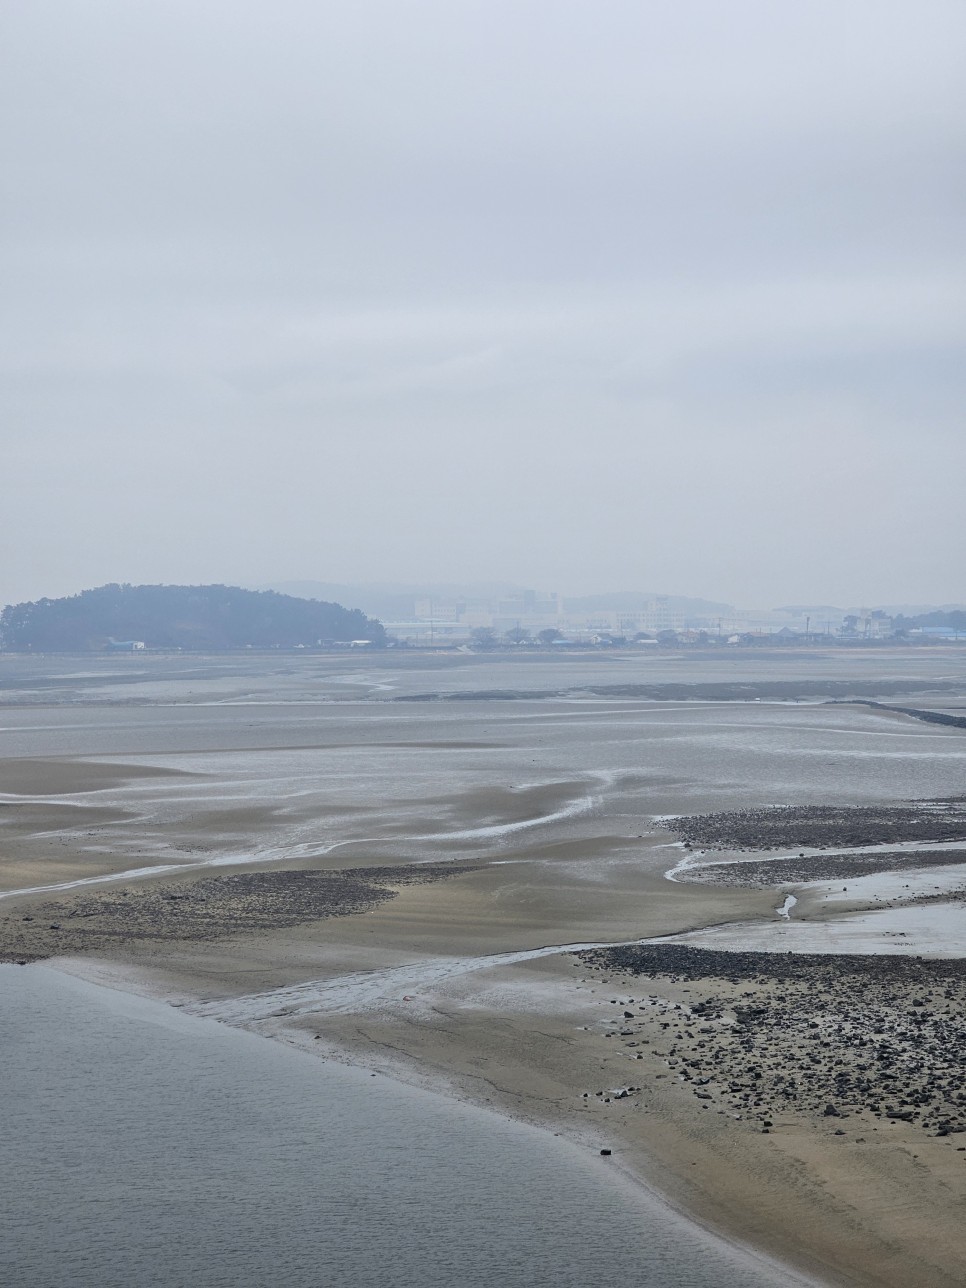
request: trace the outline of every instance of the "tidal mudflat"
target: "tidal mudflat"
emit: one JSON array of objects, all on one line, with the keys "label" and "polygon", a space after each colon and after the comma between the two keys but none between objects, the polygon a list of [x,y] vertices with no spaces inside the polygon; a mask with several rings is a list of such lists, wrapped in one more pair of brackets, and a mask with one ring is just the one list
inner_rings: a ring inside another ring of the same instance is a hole
[{"label": "tidal mudflat", "polygon": [[[54,959],[63,968],[115,987],[151,993],[205,1016],[558,1131],[659,1190],[700,1220],[830,1283],[953,1285],[966,1275],[966,1245],[957,1216],[966,1180],[955,1055],[960,994],[953,967],[934,982],[877,961],[872,977],[850,957],[876,944],[848,928],[859,918],[927,914],[946,918],[945,948],[906,936],[894,959],[958,955],[955,875],[966,767],[966,731],[867,703],[953,710],[966,692],[966,657],[959,650],[875,650],[750,658],[746,655],[492,659],[439,657],[133,659],[105,664],[3,659],[0,759],[0,949],[8,960]],[[574,952],[657,939],[683,953],[714,945],[712,957],[643,957],[585,959]],[[795,953],[823,928],[842,933],[792,979],[777,936]],[[930,853],[950,878],[940,902],[920,903]],[[821,885],[884,881],[834,899]],[[814,830],[763,833],[777,814]],[[745,838],[720,831],[723,817],[755,824]]]}]

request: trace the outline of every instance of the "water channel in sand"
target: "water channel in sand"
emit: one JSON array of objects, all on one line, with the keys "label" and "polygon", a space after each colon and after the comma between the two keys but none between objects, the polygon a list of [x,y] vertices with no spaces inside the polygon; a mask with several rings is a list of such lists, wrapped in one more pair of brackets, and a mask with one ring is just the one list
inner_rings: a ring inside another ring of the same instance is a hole
[{"label": "water channel in sand", "polygon": [[[549,674],[517,662],[351,670],[348,663],[296,666],[267,680],[256,667],[143,664],[138,675],[113,669],[54,672],[8,673],[0,740],[0,771],[32,757],[40,768],[29,790],[6,790],[0,815],[0,880],[6,891],[61,890],[158,873],[263,862],[371,864],[467,859],[554,864],[593,891],[631,863],[668,869],[660,816],[767,804],[862,803],[951,795],[963,790],[966,750],[963,733],[864,708],[792,702],[670,702],[564,691],[579,685],[734,677],[720,662],[686,672],[676,661],[562,663]],[[294,1284],[582,1284],[607,1280],[669,1285],[794,1282],[716,1242],[552,1138],[395,1085],[374,1096],[368,1075],[320,1064],[254,1037],[31,969],[4,968],[8,1034],[3,1073],[29,1110],[7,1126],[16,1161],[7,1167],[9,1237],[1,1242],[9,1280],[47,1285],[279,1282]],[[264,995],[202,1004],[198,1011],[237,1024],[251,1023],[269,1007],[362,1010],[496,958],[420,958],[400,971],[358,971]],[[703,932],[727,946],[811,947],[824,932],[824,951],[910,951],[912,918],[941,915],[927,908],[868,914],[895,920],[867,937],[860,917],[810,923],[793,917]],[[116,765],[116,780],[71,789],[74,770]],[[814,673],[857,674],[852,657],[805,661]],[[759,663],[755,674],[781,678],[796,663]],[[936,678],[963,677],[959,659],[937,663]],[[58,1223],[36,1221],[41,1210],[58,1211]],[[945,913],[951,943],[963,932]],[[479,700],[484,689],[517,696]]]}]

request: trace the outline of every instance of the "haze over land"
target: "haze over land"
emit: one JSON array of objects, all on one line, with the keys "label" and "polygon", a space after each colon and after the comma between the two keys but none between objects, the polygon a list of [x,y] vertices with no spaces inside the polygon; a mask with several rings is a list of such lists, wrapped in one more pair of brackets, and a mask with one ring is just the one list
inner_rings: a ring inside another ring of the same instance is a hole
[{"label": "haze over land", "polygon": [[340,586],[304,582],[257,590],[223,586],[136,586],[111,584],[65,597],[46,597],[0,608],[0,652],[33,654],[148,650],[317,649],[367,647],[461,648],[475,650],[576,647],[779,645],[930,644],[941,640],[966,641],[966,610],[952,607],[923,614],[864,608],[848,613],[830,606],[788,606],[771,611],[746,611],[704,600],[628,592],[571,598],[505,585],[403,587]]},{"label": "haze over land", "polygon": [[776,3],[572,4],[366,0],[340,8],[287,0],[273,4],[51,4],[8,6],[0,45],[4,86],[3,508],[0,517],[0,604],[74,593],[106,582],[263,585],[280,578],[343,582],[508,580],[572,595],[642,586],[741,605],[951,603],[962,599],[964,437],[962,137],[966,11],[952,0]]}]

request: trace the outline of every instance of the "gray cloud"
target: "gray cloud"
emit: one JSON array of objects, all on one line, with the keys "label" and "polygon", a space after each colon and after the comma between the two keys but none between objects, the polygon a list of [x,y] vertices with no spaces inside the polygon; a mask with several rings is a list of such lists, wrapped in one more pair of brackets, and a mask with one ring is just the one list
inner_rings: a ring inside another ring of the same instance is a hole
[{"label": "gray cloud", "polygon": [[134,5],[53,1],[5,15],[3,417],[4,493],[0,600],[61,593],[106,580],[431,579],[507,577],[564,591],[637,585],[749,602],[961,600],[963,436],[962,58],[966,13],[958,3],[752,3],[434,3]]}]

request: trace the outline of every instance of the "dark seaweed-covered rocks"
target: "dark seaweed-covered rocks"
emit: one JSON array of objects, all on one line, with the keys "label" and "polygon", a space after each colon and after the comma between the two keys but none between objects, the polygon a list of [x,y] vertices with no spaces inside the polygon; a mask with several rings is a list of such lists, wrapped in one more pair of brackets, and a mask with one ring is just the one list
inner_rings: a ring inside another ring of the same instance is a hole
[{"label": "dark seaweed-covered rocks", "polygon": [[944,842],[966,840],[966,800],[953,799],[867,806],[786,806],[682,816],[667,820],[666,825],[690,847],[711,850],[775,850],[793,847],[822,848],[839,848],[920,841]]},{"label": "dark seaweed-covered rocks", "polygon": [[399,887],[455,877],[474,868],[456,864],[423,864],[394,867],[376,867],[328,871],[280,870],[249,871],[177,884],[108,887],[96,894],[34,906],[30,915],[14,914],[0,918],[0,960],[37,959],[56,954],[96,951],[123,942],[142,940],[204,940],[287,927],[327,918],[366,912],[395,897]]},{"label": "dark seaweed-covered rocks", "polygon": [[897,1123],[943,1138],[966,1130],[966,960],[929,960],[913,957],[835,956],[726,952],[675,945],[636,945],[580,953],[582,965],[616,988],[620,979],[636,1000],[633,1020],[624,1011],[607,1035],[631,1049],[647,1048],[701,1102],[770,1132],[805,1116],[840,1135],[845,1119],[850,1132],[882,1131]]},{"label": "dark seaweed-covered rocks", "polygon": [[887,872],[917,871],[924,869],[966,865],[966,850],[916,849],[915,850],[830,853],[762,860],[751,859],[703,864],[677,871],[676,881],[733,887],[762,888],[805,882],[849,879]]}]

